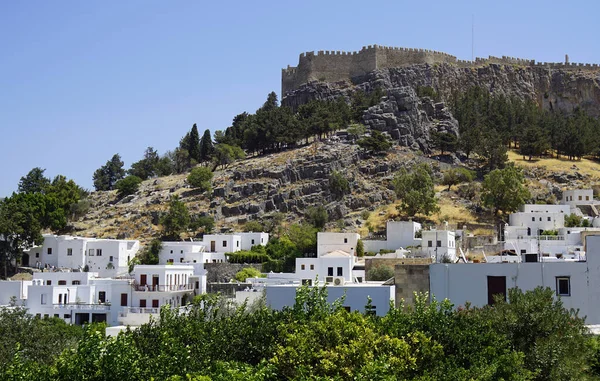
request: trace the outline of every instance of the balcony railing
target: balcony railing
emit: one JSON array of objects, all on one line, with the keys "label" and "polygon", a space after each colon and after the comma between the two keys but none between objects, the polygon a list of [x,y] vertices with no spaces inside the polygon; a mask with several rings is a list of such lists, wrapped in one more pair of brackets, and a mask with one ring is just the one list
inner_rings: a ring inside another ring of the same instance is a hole
[{"label": "balcony railing", "polygon": [[120,317],[125,317],[129,314],[158,314],[160,310],[160,308],[156,308],[136,307],[123,307],[122,309],[121,307],[121,311],[119,314]]},{"label": "balcony railing", "polygon": [[110,310],[110,304],[54,304],[53,307],[55,309],[59,309],[80,310],[95,310],[106,311]]},{"label": "balcony railing", "polygon": [[133,285],[135,291],[148,292],[167,292],[186,291],[190,291],[194,289],[192,285],[188,284],[184,285],[139,285],[135,284],[137,285]]}]

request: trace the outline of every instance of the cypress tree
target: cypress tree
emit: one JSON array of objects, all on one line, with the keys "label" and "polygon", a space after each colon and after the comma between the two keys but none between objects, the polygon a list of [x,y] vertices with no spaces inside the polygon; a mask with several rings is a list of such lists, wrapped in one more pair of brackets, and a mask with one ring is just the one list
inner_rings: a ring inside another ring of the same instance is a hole
[{"label": "cypress tree", "polygon": [[201,161],[200,152],[200,139],[198,129],[196,124],[194,124],[190,132],[188,144],[187,148],[189,152],[190,157],[195,160],[199,162]]},{"label": "cypress tree", "polygon": [[200,160],[201,162],[205,161],[209,161],[212,157],[214,152],[214,148],[211,136],[210,130],[206,129],[200,141]]}]

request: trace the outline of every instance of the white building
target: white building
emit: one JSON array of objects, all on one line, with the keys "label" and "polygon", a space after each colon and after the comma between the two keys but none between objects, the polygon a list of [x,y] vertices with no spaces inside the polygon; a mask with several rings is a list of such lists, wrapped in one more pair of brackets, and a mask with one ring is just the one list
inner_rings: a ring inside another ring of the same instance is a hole
[{"label": "white building", "polygon": [[539,286],[552,288],[568,310],[572,308],[580,310],[579,316],[586,316],[586,324],[600,324],[600,236],[589,236],[586,241],[587,245],[587,252],[586,261],[577,262],[559,261],[553,262],[519,263],[456,264],[431,264],[430,269],[430,292],[438,300],[447,298],[456,305],[463,305],[468,302],[475,306],[481,306],[491,303],[495,294],[507,295],[507,289],[517,287],[523,290],[531,290]]},{"label": "white building", "polygon": [[246,232],[242,233],[234,233],[240,236],[241,240],[241,250],[245,250],[245,251],[249,250],[254,246],[261,245],[265,247],[269,240],[269,234],[262,232]]},{"label": "white building", "polygon": [[421,255],[435,259],[435,262],[441,262],[445,260],[448,260],[455,263],[457,258],[456,253],[456,249],[455,232],[447,230],[422,230],[421,251]]},{"label": "white building", "polygon": [[206,273],[202,264],[192,265],[176,265],[136,265],[133,272],[132,294],[130,307],[121,309],[118,320],[120,324],[136,326],[149,322],[151,316],[158,317],[161,305],[169,305],[176,308],[186,304],[194,295],[205,292],[206,282]]},{"label": "white building", "polygon": [[0,280],[0,306],[6,306],[12,304],[14,301],[14,304],[20,306],[26,303],[27,298],[28,294],[28,288],[32,283],[32,281],[20,281],[4,280]]},{"label": "white building", "polygon": [[341,250],[337,250],[322,255],[317,258],[296,258],[296,268],[295,275],[304,283],[310,283],[315,281],[315,279],[324,280],[328,283],[344,284],[348,282],[353,282],[353,270],[355,262],[355,257],[347,252]]},{"label": "white building", "polygon": [[574,190],[564,190],[562,195],[561,204],[565,205],[574,206],[585,204],[591,204],[595,203],[593,196],[593,189],[576,189]]},{"label": "white building", "polygon": [[317,257],[319,257],[330,252],[337,251],[343,251],[353,256],[355,255],[356,245],[361,236],[357,233],[342,233],[322,232],[317,233]]},{"label": "white building", "polygon": [[402,248],[413,247],[421,247],[421,238],[417,238],[418,233],[422,228],[421,224],[413,221],[388,221],[386,225],[386,236],[385,240],[363,240],[364,248],[366,252],[380,252],[381,250],[394,251]]},{"label": "white building", "polygon": [[217,263],[226,262],[225,253],[207,252],[204,242],[191,241],[183,241],[179,242],[163,242],[161,250],[159,254],[159,264],[163,265],[167,264],[210,263]]},{"label": "white building", "polygon": [[100,277],[114,277],[127,274],[129,261],[136,255],[139,249],[139,240],[122,240],[100,239],[68,236],[44,235],[44,245],[33,247],[24,253],[23,263],[33,267],[42,268],[49,267],[82,270],[86,265],[90,271],[98,273]]}]

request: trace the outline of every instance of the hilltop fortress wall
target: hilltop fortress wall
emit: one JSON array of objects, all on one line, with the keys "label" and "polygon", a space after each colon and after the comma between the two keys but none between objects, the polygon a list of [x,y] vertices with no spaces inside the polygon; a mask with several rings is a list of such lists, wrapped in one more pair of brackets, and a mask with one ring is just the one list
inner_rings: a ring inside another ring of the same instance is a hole
[{"label": "hilltop fortress wall", "polygon": [[600,70],[599,64],[563,63],[549,63],[504,56],[500,57],[477,58],[473,61],[459,60],[454,56],[441,52],[423,49],[388,47],[374,45],[365,47],[357,52],[329,51],[308,52],[300,54],[298,66],[282,68],[282,95],[297,88],[301,85],[313,81],[335,82],[347,80],[364,75],[372,70],[407,66],[417,64],[429,64],[446,63],[456,65],[462,68],[472,68],[491,64],[514,65],[555,69],[596,71]]}]

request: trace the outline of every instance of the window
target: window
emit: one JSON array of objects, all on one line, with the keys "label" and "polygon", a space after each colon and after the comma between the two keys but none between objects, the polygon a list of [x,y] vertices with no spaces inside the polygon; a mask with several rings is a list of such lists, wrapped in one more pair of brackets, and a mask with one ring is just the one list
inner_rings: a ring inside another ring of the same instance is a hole
[{"label": "window", "polygon": [[255,240],[253,238],[251,241],[252,246],[253,245],[255,244]]},{"label": "window", "polygon": [[50,255],[52,254],[52,248],[47,248],[47,254]]},{"label": "window", "polygon": [[47,298],[46,294],[41,294],[41,298],[40,302],[43,306],[44,305],[46,304],[46,300]]},{"label": "window", "polygon": [[432,247],[432,242],[430,239],[428,242],[428,247]]},{"label": "window", "polygon": [[71,315],[69,314],[64,314],[64,319],[70,319],[71,317]]},{"label": "window", "polygon": [[224,240],[223,243],[222,247],[223,245],[223,247],[227,247],[227,241]]},{"label": "window", "polygon": [[180,258],[180,263],[183,263],[184,259],[185,258]]},{"label": "window", "polygon": [[80,281],[78,280],[73,280],[72,283],[72,285],[80,285]]},{"label": "window", "polygon": [[46,285],[52,285],[52,281],[51,280],[47,280],[46,283]]},{"label": "window", "polygon": [[521,249],[520,252],[521,254],[525,254],[526,252],[526,250],[525,249]]},{"label": "window", "polygon": [[443,241],[439,240],[437,242],[437,247],[441,247],[442,246],[442,242]]},{"label": "window", "polygon": [[236,247],[239,247],[240,245],[240,241],[236,241]]},{"label": "window", "polygon": [[556,291],[557,295],[562,296],[569,296],[571,295],[570,282],[570,277],[563,276],[561,277],[556,277]]},{"label": "window", "polygon": [[170,250],[170,254],[173,254],[173,250]]},{"label": "window", "polygon": [[99,291],[98,295],[98,299],[99,303],[105,303],[106,301],[106,292],[104,291]]},{"label": "window", "polygon": [[65,280],[59,280],[58,283],[58,285],[66,285],[67,283],[67,281]]},{"label": "window", "polygon": [[547,221],[550,222],[551,221],[551,217],[547,217]]},{"label": "window", "polygon": [[582,196],[580,196],[582,195],[578,196],[578,198],[581,202],[582,199]]},{"label": "window", "polygon": [[535,217],[532,217],[532,222],[535,222]]},{"label": "window", "polygon": [[333,276],[333,267],[328,267],[328,276]]},{"label": "window", "polygon": [[94,254],[95,250],[93,249],[89,249],[88,254],[90,256],[94,256]]},{"label": "window", "polygon": [[36,253],[35,256],[37,258],[39,258],[40,254],[41,253]]},{"label": "window", "polygon": [[59,294],[58,297],[58,304],[62,304],[62,294]]},{"label": "window", "polygon": [[55,319],[56,318],[59,318],[59,314],[54,314]]},{"label": "window", "polygon": [[305,266],[303,263],[301,266],[301,270],[305,270]]},{"label": "window", "polygon": [[302,285],[311,286],[312,286],[312,280],[310,279],[303,279],[302,281]]},{"label": "window", "polygon": [[310,270],[314,270],[314,264],[311,264],[310,266]]},{"label": "window", "polygon": [[152,307],[154,308],[158,308],[159,306],[159,300],[155,300],[157,299],[153,300],[152,301]]},{"label": "window", "polygon": [[586,201],[589,201],[589,196],[586,196]]},{"label": "window", "polygon": [[96,249],[96,256],[102,256],[102,249]]},{"label": "window", "polygon": [[172,264],[173,262],[174,264],[174,259],[171,258],[170,260],[169,258],[167,262]]},{"label": "window", "polygon": [[146,301],[145,299],[141,299],[139,303],[140,308],[145,308],[146,306]]},{"label": "window", "polygon": [[113,262],[113,256],[109,256],[109,261],[112,262]]},{"label": "window", "polygon": [[343,267],[337,267],[337,276],[343,276]]},{"label": "window", "polygon": [[128,294],[126,293],[121,293],[120,301],[120,305],[123,306],[127,306],[128,304]]},{"label": "window", "polygon": [[183,250],[180,250],[180,254],[183,254]]},{"label": "window", "polygon": [[348,239],[346,238],[344,238],[344,242],[345,244],[348,243]]},{"label": "window", "polygon": [[539,217],[539,221],[541,222],[542,221],[542,217]]},{"label": "window", "polygon": [[67,248],[67,256],[72,256],[73,250],[72,248]]}]

